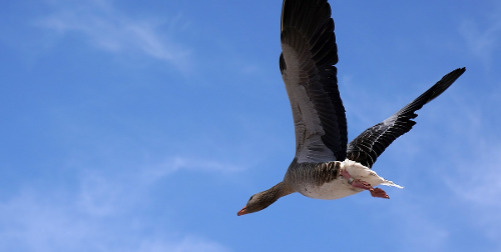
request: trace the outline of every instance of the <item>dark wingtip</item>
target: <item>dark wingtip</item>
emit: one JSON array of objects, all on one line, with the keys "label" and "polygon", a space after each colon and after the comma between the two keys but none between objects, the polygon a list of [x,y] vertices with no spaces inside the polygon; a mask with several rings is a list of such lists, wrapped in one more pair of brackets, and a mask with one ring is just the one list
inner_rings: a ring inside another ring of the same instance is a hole
[{"label": "dark wingtip", "polygon": [[463,68],[458,68],[452,72],[458,71],[456,72],[460,73],[460,75],[464,73],[466,71],[466,67],[461,67]]},{"label": "dark wingtip", "polygon": [[448,74],[445,76],[452,76],[456,77],[456,78],[460,76],[466,71],[466,67],[461,67],[463,68],[458,68],[452,71]]},{"label": "dark wingtip", "polygon": [[418,110],[425,104],[436,98],[452,85],[467,69],[463,66],[462,68],[458,68],[452,71],[447,74],[439,81],[419,97],[410,104],[404,108],[408,109],[410,107],[414,107],[413,110]]}]

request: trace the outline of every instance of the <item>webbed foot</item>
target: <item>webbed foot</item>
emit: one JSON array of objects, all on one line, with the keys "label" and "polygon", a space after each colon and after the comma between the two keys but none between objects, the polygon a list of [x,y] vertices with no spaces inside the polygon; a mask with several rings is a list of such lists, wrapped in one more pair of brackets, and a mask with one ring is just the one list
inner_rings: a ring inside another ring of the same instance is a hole
[{"label": "webbed foot", "polygon": [[379,188],[373,188],[369,189],[370,192],[373,197],[384,198],[389,199],[389,196],[387,194],[383,189]]}]

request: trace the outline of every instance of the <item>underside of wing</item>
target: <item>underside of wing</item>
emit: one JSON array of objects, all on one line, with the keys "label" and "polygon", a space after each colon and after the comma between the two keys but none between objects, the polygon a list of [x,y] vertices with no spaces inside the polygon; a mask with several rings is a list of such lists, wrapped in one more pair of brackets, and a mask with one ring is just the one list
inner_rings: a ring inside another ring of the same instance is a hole
[{"label": "underside of wing", "polygon": [[443,92],[458,78],[465,72],[465,68],[459,68],[446,75],[439,81],[429,89],[413,101],[391,116],[382,122],[377,124],[361,133],[359,136],[349,143],[347,151],[347,158],[360,163],[367,167],[372,167],[376,160],[395,139],[408,132],[417,123],[411,119],[417,118],[416,111],[420,109],[426,104],[438,96]]},{"label": "underside of wing", "polygon": [[334,23],[332,19],[330,6],[326,0],[284,0],[281,21],[281,37],[282,53],[280,57],[280,68],[290,101],[294,119],[296,142],[296,162],[321,162],[339,160],[344,160],[346,156],[347,135],[345,111],[339,93],[337,83],[337,69],[333,66],[338,60],[334,31]]}]

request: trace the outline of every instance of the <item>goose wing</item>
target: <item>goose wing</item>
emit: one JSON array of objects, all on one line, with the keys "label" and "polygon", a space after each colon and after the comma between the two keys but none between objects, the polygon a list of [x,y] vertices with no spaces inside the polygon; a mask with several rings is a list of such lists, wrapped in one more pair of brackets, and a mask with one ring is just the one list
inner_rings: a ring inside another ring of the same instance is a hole
[{"label": "goose wing", "polygon": [[292,109],[295,129],[296,145],[296,161],[300,163],[305,162],[321,162],[339,160],[344,160],[346,156],[347,138],[347,129],[345,111],[337,86],[337,69],[333,65],[338,62],[337,49],[334,31],[334,23],[331,17],[331,8],[326,0],[283,0],[281,23],[281,41],[282,53],[280,57],[280,68]]},{"label": "goose wing", "polygon": [[417,118],[416,111],[420,109],[426,104],[438,96],[443,92],[458,78],[465,72],[465,68],[459,68],[447,74],[443,78],[413,101],[388,118],[382,122],[370,127],[349,143],[347,151],[347,158],[360,163],[369,168],[374,164],[376,160],[393,141],[410,130],[417,123],[411,119]]}]

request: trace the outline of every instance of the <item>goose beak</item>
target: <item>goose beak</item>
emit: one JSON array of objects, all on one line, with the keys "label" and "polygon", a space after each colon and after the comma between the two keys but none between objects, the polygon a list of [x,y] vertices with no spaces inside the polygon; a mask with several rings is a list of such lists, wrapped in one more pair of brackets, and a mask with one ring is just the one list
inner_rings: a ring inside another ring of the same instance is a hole
[{"label": "goose beak", "polygon": [[240,210],[237,214],[237,216],[240,216],[248,213],[246,208],[248,208],[246,206]]}]

